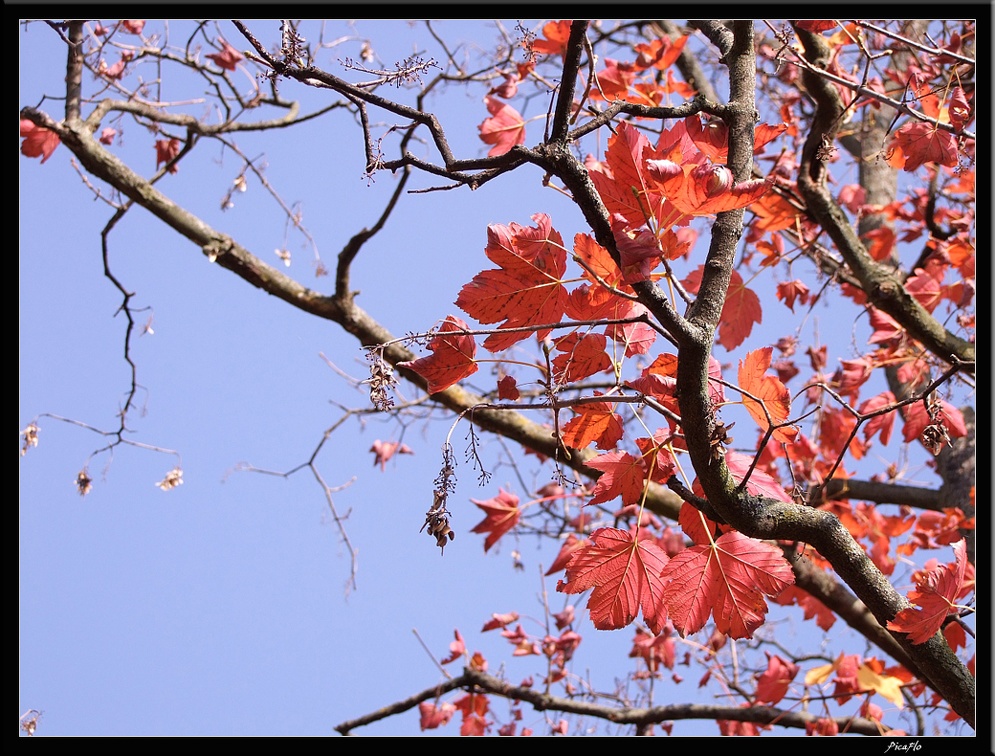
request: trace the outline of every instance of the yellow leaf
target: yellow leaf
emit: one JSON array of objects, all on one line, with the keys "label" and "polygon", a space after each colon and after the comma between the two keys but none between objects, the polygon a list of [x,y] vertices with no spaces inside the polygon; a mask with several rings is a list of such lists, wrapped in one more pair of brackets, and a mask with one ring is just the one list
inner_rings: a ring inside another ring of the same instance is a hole
[{"label": "yellow leaf", "polygon": [[811,670],[805,675],[805,685],[812,685],[821,684],[826,681],[835,668],[835,664],[831,663]]},{"label": "yellow leaf", "polygon": [[886,675],[880,675],[867,664],[862,664],[859,669],[857,676],[862,688],[872,689],[897,707],[902,708],[904,701],[901,691],[902,681],[897,677]]}]

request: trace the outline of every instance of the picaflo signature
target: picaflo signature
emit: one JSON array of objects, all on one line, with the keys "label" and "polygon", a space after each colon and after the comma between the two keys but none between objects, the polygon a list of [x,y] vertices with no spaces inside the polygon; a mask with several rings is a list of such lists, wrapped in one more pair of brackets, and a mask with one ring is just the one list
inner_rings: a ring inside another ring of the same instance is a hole
[{"label": "picaflo signature", "polygon": [[895,751],[896,752],[914,752],[920,750],[921,746],[918,740],[906,742],[890,741],[884,753]]}]

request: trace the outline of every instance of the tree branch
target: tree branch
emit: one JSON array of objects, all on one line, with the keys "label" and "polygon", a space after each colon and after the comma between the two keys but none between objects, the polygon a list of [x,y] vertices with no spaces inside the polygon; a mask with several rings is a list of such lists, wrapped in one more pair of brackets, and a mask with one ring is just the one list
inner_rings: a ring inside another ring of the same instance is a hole
[{"label": "tree branch", "polygon": [[[754,723],[758,725],[772,725],[803,730],[817,722],[821,718],[809,713],[755,705],[750,707],[684,704],[650,707],[613,707],[550,695],[527,687],[511,685],[489,674],[466,668],[461,676],[424,690],[415,695],[359,718],[338,724],[334,729],[342,735],[349,735],[355,729],[408,710],[423,702],[457,689],[465,689],[470,692],[496,695],[512,701],[525,701],[538,711],[553,711],[599,718],[615,724],[643,727],[670,721],[685,720],[724,720]],[[841,732],[868,735],[883,735],[883,729],[879,723],[869,719],[838,717],[833,719]]]}]

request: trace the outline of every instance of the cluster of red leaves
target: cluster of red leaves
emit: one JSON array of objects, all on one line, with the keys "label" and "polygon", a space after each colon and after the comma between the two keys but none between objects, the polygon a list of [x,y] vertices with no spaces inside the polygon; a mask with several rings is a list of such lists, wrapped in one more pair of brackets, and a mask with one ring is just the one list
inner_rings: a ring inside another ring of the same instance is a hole
[{"label": "cluster of red leaves", "polygon": [[925,568],[914,575],[916,588],[909,593],[909,600],[919,608],[907,608],[902,610],[887,624],[888,629],[908,634],[911,642],[917,645],[926,642],[941,628],[946,617],[958,611],[956,600],[971,591],[974,583],[973,578],[966,579],[967,568],[966,543],[963,539],[954,544],[955,562],[940,566]]},{"label": "cluster of red leaves", "polygon": [[718,631],[734,638],[749,638],[763,622],[767,609],[764,596],[776,596],[795,581],[791,568],[777,547],[730,530],[714,539],[707,530],[684,525],[685,531],[696,543],[671,557],[644,529],[634,533],[614,528],[602,528],[593,533],[587,543],[577,548],[566,563],[566,578],[558,583],[557,590],[566,593],[578,593],[592,589],[587,606],[597,629],[618,629],[631,623],[641,611],[645,622],[656,635],[662,633],[667,616],[681,635],[698,632],[711,615]]},{"label": "cluster of red leaves", "polygon": [[[663,276],[660,265],[689,255],[695,240],[690,219],[743,208],[754,212],[747,244],[763,254],[762,267],[775,264],[788,254],[779,231],[809,228],[809,222],[784,193],[772,193],[773,177],[736,184],[727,166],[728,134],[724,124],[692,116],[667,127],[654,143],[630,122],[620,123],[608,141],[603,161],[587,158],[588,173],[611,217],[619,263],[589,235],[577,234],[572,251],[585,281],[569,290],[566,275],[567,250],[547,215],[535,215],[533,227],[491,225],[485,252],[496,267],[480,273],[461,290],[456,305],[481,323],[501,325],[483,344],[491,352],[501,352],[529,337],[546,340],[553,385],[573,384],[617,367],[608,339],[624,346],[626,357],[648,353],[657,335],[642,322],[609,324],[602,333],[578,329],[549,341],[550,325],[568,318],[581,321],[634,318],[644,310],[614,292],[632,293],[632,284]],[[645,659],[650,674],[674,662],[666,644],[672,627],[682,634],[697,632],[712,617],[719,632],[746,639],[764,622],[767,598],[798,605],[825,630],[836,621],[832,611],[793,585],[792,571],[778,548],[713,525],[693,510],[680,524],[694,544],[669,546],[647,528],[600,528],[586,538],[570,534],[547,575],[566,570],[557,590],[572,594],[591,591],[587,606],[598,629],[618,629],[641,615],[653,633],[635,644],[631,655]],[[792,416],[788,381],[799,372],[790,360],[773,361],[772,347],[750,351],[737,365],[741,402],[762,432],[779,425],[755,467],[753,456],[728,451],[726,465],[751,494],[791,501],[776,475],[775,458],[788,456],[799,479],[819,481],[845,451],[860,459],[875,438],[888,445],[898,411],[895,397],[887,391],[863,401],[856,412],[867,417],[861,437],[849,438],[859,422],[852,412],[824,406],[811,439],[785,423]],[[650,481],[663,482],[676,471],[673,453],[677,426],[655,438],[635,440],[639,452],[618,448],[625,429],[610,395],[603,400],[572,405],[573,416],[557,428],[566,446],[604,450],[587,463],[601,473],[587,503],[604,504],[618,498],[633,514]],[[874,353],[844,360],[832,377],[823,375],[827,349],[809,351],[815,378],[858,407],[861,389],[878,366],[910,360],[915,351],[906,332],[891,317],[869,307]],[[639,74],[647,69],[667,70],[685,42],[659,42],[643,46],[636,62],[606,60],[591,97],[657,103],[659,94],[640,87]],[[930,313],[946,298],[960,306],[973,297],[973,287],[944,283],[944,271],[959,264],[973,277],[974,248],[955,241],[906,280],[906,290]],[[891,145],[893,164],[911,171],[926,163],[956,166],[957,137],[935,124],[911,121],[896,132]],[[916,518],[880,516],[871,505],[839,505],[839,515],[885,575],[894,571],[890,540],[915,526]],[[525,121],[515,108],[492,97],[513,97],[527,69],[510,74],[485,99],[490,116],[480,127],[480,137],[497,156],[525,141]],[[763,316],[760,299],[733,270],[718,327],[718,343],[731,351],[743,345]],[[473,531],[484,534],[487,551],[520,522],[519,498],[503,490],[494,499],[473,502],[487,514]],[[624,384],[679,413],[674,392],[676,357],[661,354],[639,377]],[[961,413],[945,402],[929,411],[919,403],[903,408],[905,441],[913,440],[939,421],[953,438],[965,433]],[[837,694],[872,688],[893,692],[894,678],[855,658],[835,665]],[[944,107],[922,82],[913,87],[928,117],[961,130],[970,122],[970,107],[962,90],[952,89]],[[799,668],[770,656],[768,670],[758,678],[757,703],[781,701]],[[548,23],[529,49],[538,56],[563,54],[569,35],[569,21]],[[873,259],[886,260],[909,238],[884,225],[863,238]],[[519,655],[536,654],[537,643],[509,618],[493,620]],[[945,519],[916,531],[914,542],[933,545],[956,534],[965,522]],[[779,282],[775,295],[790,309],[817,299],[803,281]],[[784,124],[756,126],[755,153],[760,155],[773,138],[798,131],[786,115]],[[853,214],[864,212],[864,199],[853,187],[843,188],[839,199]],[[497,396],[514,402],[520,396],[514,376],[500,375]],[[684,290],[697,295],[704,271],[702,265],[682,279]],[[467,360],[456,359],[444,371],[446,386],[456,381]],[[842,29],[829,41],[833,47],[846,44],[856,29]],[[715,404],[726,402],[721,384],[709,381]],[[813,726],[813,732],[828,733],[837,725],[829,718]],[[713,358],[708,374],[721,379],[721,369]],[[961,219],[942,217],[953,229],[965,226]],[[804,396],[814,403],[820,390],[809,390]],[[903,381],[911,375],[912,365],[903,365]],[[834,59],[832,71],[849,77]],[[910,626],[910,615],[894,621]],[[924,225],[923,208],[915,222]],[[541,647],[556,647],[547,637]]]},{"label": "cluster of red leaves", "polygon": [[957,138],[952,132],[939,128],[939,123],[949,124],[959,131],[969,124],[972,117],[972,110],[962,87],[951,87],[949,105],[941,107],[939,96],[930,92],[930,84],[918,75],[914,75],[910,83],[916,94],[922,110],[933,122],[912,119],[896,131],[889,145],[888,162],[894,167],[910,172],[915,170],[926,162],[955,168],[959,162],[959,152]]}]

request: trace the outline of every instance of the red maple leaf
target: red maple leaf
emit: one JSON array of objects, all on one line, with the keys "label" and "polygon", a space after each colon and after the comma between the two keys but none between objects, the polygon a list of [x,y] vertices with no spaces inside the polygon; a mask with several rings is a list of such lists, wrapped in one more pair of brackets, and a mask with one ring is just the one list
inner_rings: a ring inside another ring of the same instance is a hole
[{"label": "red maple leaf", "polygon": [[[708,518],[700,511],[688,502],[683,502],[678,515],[678,521],[682,530],[695,545],[707,544],[720,534],[718,524]],[[702,494],[700,486],[695,486],[695,493]],[[730,529],[726,527],[721,532],[726,532]]]},{"label": "red maple leaf", "polygon": [[518,506],[519,499],[517,495],[499,489],[499,495],[486,501],[470,500],[487,514],[485,518],[473,528],[471,532],[478,533],[488,533],[484,546],[486,552],[504,535],[509,531],[519,522],[521,511]]},{"label": "red maple leaf", "polygon": [[[486,324],[504,321],[500,328],[514,328],[560,322],[569,296],[562,281],[566,271],[566,253],[560,234],[551,227],[551,221],[547,215],[540,213],[532,216],[537,225],[533,227],[524,227],[514,223],[509,226],[495,224],[488,227],[488,241],[484,254],[500,268],[481,272],[462,288],[455,304],[480,322]],[[491,352],[501,351],[533,334],[526,331],[505,334],[491,334],[482,345]],[[539,329],[534,335],[541,340],[550,333],[550,329]]]},{"label": "red maple leaf", "polygon": [[[696,114],[685,119],[685,125],[689,135],[699,149],[713,162],[726,162],[728,155],[728,129],[724,123],[718,119],[703,123]],[[788,129],[787,123],[774,126],[767,124],[759,124],[755,127],[754,146],[754,154],[761,154],[768,143]]]},{"label": "red maple leaf", "polygon": [[877,261],[883,261],[889,258],[895,246],[897,236],[894,229],[887,226],[883,226],[863,234],[861,238],[865,245],[870,256]]},{"label": "red maple leaf", "polygon": [[386,463],[396,454],[414,454],[413,450],[405,444],[394,441],[383,442],[377,438],[369,450],[375,454],[374,465],[380,464],[381,471],[385,471]]},{"label": "red maple leaf", "polygon": [[941,287],[943,272],[940,272],[940,280],[922,269],[917,269],[914,275],[907,279],[905,283],[905,289],[931,314],[941,300],[943,295]]},{"label": "red maple leaf", "polygon": [[630,658],[642,658],[646,663],[648,670],[652,673],[657,672],[661,664],[669,669],[673,669],[676,661],[676,645],[670,631],[665,627],[664,634],[655,636],[637,627],[632,649],[629,654]]},{"label": "red maple leaf", "polygon": [[448,723],[452,718],[456,711],[456,707],[451,703],[443,703],[437,706],[436,704],[428,701],[424,701],[419,704],[420,724],[420,729],[423,731],[430,729],[435,729]]},{"label": "red maple leaf", "polygon": [[603,247],[589,235],[579,233],[575,235],[573,251],[575,259],[582,263],[583,277],[593,284],[600,286],[599,279],[612,286],[617,286],[621,280],[621,272],[607,250]]},{"label": "red maple leaf", "polygon": [[592,589],[587,605],[596,628],[604,630],[622,628],[632,622],[641,610],[645,621],[654,633],[661,634],[667,611],[661,602],[663,587],[661,572],[669,562],[666,553],[647,539],[635,540],[630,532],[612,528],[601,528],[591,535],[590,543],[575,554],[566,568],[566,581],[558,581],[557,591],[572,594]]},{"label": "red maple leaf", "polygon": [[[156,168],[158,169],[159,165],[163,163],[168,163],[177,157],[180,151],[181,146],[178,139],[173,138],[168,140],[158,140],[155,142],[156,156]],[[168,169],[170,173],[178,173],[178,165],[174,164]]]},{"label": "red maple leaf", "polygon": [[515,146],[525,142],[525,124],[520,113],[508,104],[487,95],[484,102],[492,116],[484,120],[478,127],[480,139],[485,143],[493,146],[487,156],[495,156],[505,154]]},{"label": "red maple leaf", "polygon": [[[739,273],[732,270],[718,329],[718,343],[730,351],[741,345],[749,336],[754,324],[762,323],[762,310],[759,298],[754,291],[747,287]],[[700,286],[702,273],[704,266],[698,266],[682,283],[691,294],[696,294]]]},{"label": "red maple leaf", "polygon": [[671,41],[669,37],[664,36],[655,39],[648,43],[637,44],[633,50],[638,53],[636,66],[641,69],[646,69],[652,66],[661,71],[670,67],[677,59],[691,36],[683,36],[675,40]]},{"label": "red maple leaf", "polygon": [[[631,357],[638,354],[647,354],[655,342],[657,333],[648,323],[639,322],[621,324],[617,323],[606,325],[605,334],[619,344],[624,345],[624,357]],[[634,317],[649,312],[643,304],[622,299],[621,308],[622,312],[621,317]]]},{"label": "red maple leaf", "polygon": [[956,561],[927,571],[923,574],[917,573],[916,589],[909,593],[909,599],[920,608],[904,608],[886,625],[888,629],[909,634],[910,641],[914,644],[924,643],[940,629],[946,616],[957,611],[956,599],[962,588],[967,561],[965,540],[961,539],[954,546]]},{"label": "red maple leaf", "polygon": [[587,460],[587,465],[602,472],[592,492],[593,496],[587,504],[605,503],[621,495],[624,506],[638,503],[643,493],[646,474],[640,457],[636,457],[626,452],[612,451]]},{"label": "red maple leaf", "polygon": [[790,684],[799,671],[799,667],[793,663],[785,661],[778,656],[767,652],[768,660],[768,667],[758,679],[755,694],[755,702],[776,705],[786,694]]},{"label": "red maple leaf", "polygon": [[774,599],[775,603],[785,606],[797,605],[804,609],[804,620],[815,618],[817,626],[827,631],[832,627],[836,620],[836,615],[817,599],[810,594],[792,585],[785,589],[779,596]]},{"label": "red maple leaf", "polygon": [[489,700],[487,696],[482,694],[468,693],[452,703],[463,715],[463,720],[460,732],[461,736],[483,736],[491,723],[486,720],[485,716],[489,710]]},{"label": "red maple leaf", "polygon": [[454,632],[455,641],[450,644],[450,655],[441,661],[442,664],[447,664],[451,663],[465,654],[466,650],[465,643],[462,635],[457,628]]},{"label": "red maple leaf", "polygon": [[468,330],[468,325],[458,317],[449,314],[427,347],[434,354],[416,360],[398,363],[399,367],[409,368],[426,380],[428,393],[433,394],[444,390],[461,380],[477,372],[478,368],[475,359],[476,345],[473,336],[466,334],[455,334],[451,332]]},{"label": "red maple leaf", "polygon": [[[740,387],[761,401],[759,402],[743,394],[743,404],[762,430],[766,431],[770,427],[764,407],[775,425],[786,421],[790,412],[790,393],[785,385],[777,378],[766,374],[771,362],[772,348],[768,346],[748,353],[745,360],[739,362],[738,378]],[[773,434],[773,438],[778,441],[791,442],[797,433],[796,429],[787,426],[777,429]]]},{"label": "red maple leaf", "polygon": [[554,381],[558,384],[571,383],[612,368],[612,360],[605,351],[607,339],[603,334],[573,332],[554,341],[555,349],[561,352],[552,362]]},{"label": "red maple leaf", "polygon": [[913,171],[925,163],[930,162],[949,167],[956,167],[958,163],[957,139],[951,132],[939,129],[937,124],[916,120],[907,123],[896,131],[891,141],[887,158],[890,165],[895,168],[901,168],[908,172]]},{"label": "red maple leaf", "polygon": [[948,108],[948,114],[951,124],[959,130],[967,126],[973,119],[973,111],[963,88],[958,86],[952,89],[950,101]]},{"label": "red maple leaf", "polygon": [[244,56],[225,40],[223,38],[219,38],[222,48],[221,53],[214,53],[206,55],[205,57],[215,62],[220,68],[231,71],[235,70],[238,63],[244,59]]},{"label": "red maple leaf", "polygon": [[[928,425],[932,422],[922,402],[916,402],[905,407],[903,435],[906,442],[919,438]],[[939,400],[940,409],[937,416],[946,429],[951,438],[957,438],[965,436],[967,431],[962,412],[944,400]]]},{"label": "red maple leaf", "polygon": [[796,279],[791,281],[778,283],[776,290],[776,296],[793,312],[794,304],[797,298],[802,305],[807,304],[810,298],[810,289],[801,281]]},{"label": "red maple leaf", "polygon": [[504,400],[517,401],[520,397],[520,392],[517,386],[516,379],[511,375],[505,375],[497,382],[498,398]]},{"label": "red maple leaf", "polygon": [[[630,97],[629,90],[633,86],[637,72],[636,64],[629,62],[622,62],[606,57],[604,61],[604,68],[596,73],[594,83],[590,95],[592,99],[608,101],[619,100],[639,102],[641,97]],[[643,104],[657,104],[644,102]]]},{"label": "red maple leaf", "polygon": [[561,430],[561,436],[564,444],[581,450],[596,441],[597,448],[607,450],[615,448],[623,434],[622,418],[613,411],[613,405],[607,401],[578,405],[573,408],[576,414]]},{"label": "red maple leaf", "polygon": [[[751,230],[759,234],[765,231],[774,232],[794,227],[796,223],[802,214],[800,210],[781,194],[776,192],[769,192],[749,208],[756,218],[751,225]],[[775,236],[775,241],[779,238]]]},{"label": "red maple leaf", "polygon": [[717,630],[735,639],[752,637],[753,632],[763,623],[767,608],[764,595],[775,597],[795,579],[790,565],[776,546],[750,538],[734,531],[723,535],[710,544],[693,546],[674,556],[664,568],[661,577],[666,581],[663,598],[674,625],[683,636],[701,630],[711,613]]},{"label": "red maple leaf", "polygon": [[569,562],[577,551],[589,544],[589,540],[578,538],[575,534],[571,533],[567,537],[557,556],[550,567],[544,575],[548,576],[564,570]]},{"label": "red maple leaf", "polygon": [[886,313],[871,307],[869,313],[869,323],[875,329],[868,339],[868,343],[879,343],[886,346],[899,343],[906,335],[905,329]]},{"label": "red maple leaf", "polygon": [[41,163],[44,164],[60,143],[60,139],[55,132],[35,124],[31,120],[21,119],[19,123],[19,135],[24,138],[20,150],[23,155],[30,158],[41,157]]},{"label": "red maple leaf", "polygon": [[499,628],[503,628],[512,623],[517,621],[520,615],[516,612],[511,612],[504,614],[492,613],[492,619],[487,622],[482,628],[481,632],[485,632]]},{"label": "red maple leaf", "polygon": [[[876,433],[880,432],[880,441],[884,446],[889,443],[894,424],[896,412],[889,412],[874,417],[863,425],[865,441],[869,441]],[[888,406],[896,401],[895,395],[890,391],[886,391],[869,399],[861,404],[858,409],[859,414],[869,414],[882,408]]]}]

